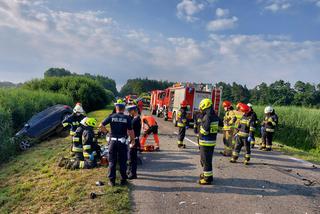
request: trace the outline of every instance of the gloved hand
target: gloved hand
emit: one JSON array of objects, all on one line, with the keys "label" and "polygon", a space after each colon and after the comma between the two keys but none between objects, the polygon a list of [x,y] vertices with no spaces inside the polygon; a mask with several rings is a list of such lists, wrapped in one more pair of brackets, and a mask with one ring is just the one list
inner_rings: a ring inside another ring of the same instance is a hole
[{"label": "gloved hand", "polygon": [[95,158],[93,153],[91,153],[89,159],[92,161],[94,161],[94,157]]},{"label": "gloved hand", "polygon": [[250,136],[247,138],[248,142],[250,142],[254,139]]}]

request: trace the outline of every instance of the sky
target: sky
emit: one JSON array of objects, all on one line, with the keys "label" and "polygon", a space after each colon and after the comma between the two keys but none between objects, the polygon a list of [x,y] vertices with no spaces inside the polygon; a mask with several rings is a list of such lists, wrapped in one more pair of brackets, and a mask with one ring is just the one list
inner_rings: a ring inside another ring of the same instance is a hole
[{"label": "sky", "polygon": [[252,87],[263,82],[270,83],[280,79],[293,83],[298,80],[320,83],[320,0],[50,0],[0,0],[0,81],[22,82],[30,79],[43,77],[44,71],[51,67],[62,67],[76,73],[102,74],[116,80],[119,87],[128,79],[137,77],[182,82],[198,82],[215,83],[221,81],[230,83],[235,82]]}]

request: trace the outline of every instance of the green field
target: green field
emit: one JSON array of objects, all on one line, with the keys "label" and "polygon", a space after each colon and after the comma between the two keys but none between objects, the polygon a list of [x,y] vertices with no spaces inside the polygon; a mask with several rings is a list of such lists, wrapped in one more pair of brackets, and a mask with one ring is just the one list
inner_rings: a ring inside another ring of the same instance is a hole
[{"label": "green field", "polygon": [[[95,182],[100,180],[106,182],[106,177],[107,169],[103,167],[97,169],[69,171],[57,166],[57,161],[60,156],[68,156],[70,145],[70,137],[63,139],[51,139],[35,146],[28,151],[15,157],[9,162],[0,166],[0,213],[103,213],[126,213],[130,212],[129,190],[128,187],[121,187],[109,188],[107,185],[100,187],[95,186]],[[93,116],[97,118],[99,122],[110,113],[110,110],[100,110],[89,114],[89,116]],[[93,200],[88,198],[91,192],[101,193],[105,195],[99,196]]]}]

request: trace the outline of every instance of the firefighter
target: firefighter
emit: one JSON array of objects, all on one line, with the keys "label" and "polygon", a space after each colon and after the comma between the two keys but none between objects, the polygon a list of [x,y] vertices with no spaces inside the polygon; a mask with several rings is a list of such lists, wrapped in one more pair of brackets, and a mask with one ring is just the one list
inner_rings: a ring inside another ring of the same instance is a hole
[{"label": "firefighter", "polygon": [[240,106],[244,103],[238,102],[240,103],[237,103],[236,107],[236,111],[235,109],[234,111],[236,118],[236,122],[234,124],[234,133],[233,142],[232,140],[233,148],[236,144],[237,128],[238,128],[240,121],[241,117],[242,119],[243,113],[240,109]]},{"label": "firefighter", "polygon": [[186,146],[183,141],[185,137],[186,129],[187,125],[187,104],[186,100],[185,100],[181,102],[179,111],[177,115],[178,116],[177,120],[178,119],[177,125],[179,128],[178,138],[177,145],[178,143],[178,148],[186,148]]},{"label": "firefighter", "polygon": [[264,119],[262,123],[262,144],[260,148],[260,150],[272,151],[272,145],[273,135],[275,131],[276,126],[278,121],[278,117],[275,115],[273,107],[269,106],[267,106],[264,110],[265,115]]},{"label": "firefighter", "polygon": [[207,98],[201,101],[199,107],[200,110],[203,114],[200,125],[199,135],[199,139],[200,153],[201,164],[203,168],[203,173],[200,174],[200,178],[199,183],[201,185],[207,185],[211,184],[213,180],[213,176],[212,161],[214,149],[216,144],[216,140],[218,132],[219,126],[222,127],[223,123],[216,114],[212,106],[212,101]]},{"label": "firefighter", "polygon": [[108,172],[109,184],[111,186],[115,186],[116,174],[116,170],[117,162],[119,161],[121,180],[120,185],[127,185],[127,165],[128,147],[127,143],[128,139],[128,134],[130,138],[130,142],[129,146],[134,146],[134,133],[132,129],[132,124],[130,116],[124,114],[125,108],[125,104],[119,101],[115,103],[116,113],[109,116],[98,126],[102,132],[107,132],[105,126],[110,123],[110,129],[111,129],[110,133],[109,152],[109,174]]},{"label": "firefighter", "polygon": [[142,113],[143,109],[143,103],[142,99],[140,99],[137,104],[140,114]]},{"label": "firefighter", "polygon": [[96,119],[85,117],[80,123],[81,125],[76,129],[74,137],[73,152],[75,153],[75,157],[70,159],[62,158],[59,163],[59,166],[65,166],[65,168],[74,170],[75,169],[89,169],[93,168],[97,166],[97,160],[99,159],[100,149],[96,142],[93,128],[95,127],[97,123]]},{"label": "firefighter", "polygon": [[244,114],[240,120],[239,124],[237,128],[238,131],[236,137],[235,135],[236,144],[235,148],[232,154],[232,157],[230,161],[231,163],[235,163],[237,160],[239,156],[239,154],[243,146],[245,146],[246,151],[244,163],[245,165],[249,164],[250,159],[251,155],[251,148],[250,144],[249,139],[248,139],[251,134],[251,133],[255,131],[254,121],[250,112],[250,109],[248,105],[241,103],[239,106],[239,110],[244,113]]},{"label": "firefighter", "polygon": [[[252,118],[255,124],[255,128],[258,123],[258,120],[257,115],[254,110],[253,107],[254,106],[250,103],[246,104],[249,106]],[[253,133],[252,131],[251,136],[249,136],[249,140],[251,145],[251,148],[254,148],[255,144],[255,140],[254,131]]]},{"label": "firefighter", "polygon": [[142,122],[143,132],[144,130],[143,136],[140,142],[141,148],[144,149],[145,144],[148,137],[151,133],[153,134],[155,142],[156,145],[155,150],[159,150],[160,149],[159,144],[158,131],[158,127],[157,123],[154,118],[155,117],[149,116],[143,116],[142,118]]},{"label": "firefighter", "polygon": [[[67,127],[70,126],[70,136],[72,137],[71,140],[75,134],[76,129],[79,127],[80,123],[85,117],[85,110],[84,112],[82,105],[81,107],[81,103],[77,103],[74,108],[73,111],[73,113],[69,116],[65,118],[62,122],[63,127]],[[71,144],[71,150],[72,150],[72,142]],[[72,151],[71,151],[71,154],[74,155]]]},{"label": "firefighter", "polygon": [[140,140],[139,140],[141,129],[141,120],[139,115],[137,106],[133,105],[134,106],[129,106],[127,109],[131,118],[132,122],[132,127],[134,132],[135,138],[135,142],[134,144],[130,146],[129,153],[129,160],[128,179],[136,179],[137,177],[137,160],[138,158],[137,153],[139,149],[140,151]]},{"label": "firefighter", "polygon": [[225,112],[225,114],[223,122],[224,123],[223,130],[223,136],[224,150],[223,155],[226,156],[231,156],[233,149],[234,146],[233,145],[234,129],[234,125],[236,121],[237,120],[236,115],[233,109],[232,104],[230,101],[225,101],[224,100],[223,105]]},{"label": "firefighter", "polygon": [[[203,116],[201,112],[196,112],[194,116],[194,133],[195,133],[197,137],[197,142],[199,146],[199,135],[200,125],[202,120],[202,116]],[[199,148],[200,150],[200,147]]]}]

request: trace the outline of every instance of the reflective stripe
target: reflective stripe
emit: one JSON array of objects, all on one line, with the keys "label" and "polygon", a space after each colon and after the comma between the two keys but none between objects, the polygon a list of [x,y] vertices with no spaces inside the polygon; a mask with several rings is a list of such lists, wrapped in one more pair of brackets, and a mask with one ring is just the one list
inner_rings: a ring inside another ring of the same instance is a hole
[{"label": "reflective stripe", "polygon": [[207,135],[210,133],[208,132],[201,126],[200,127],[200,133],[203,135]]},{"label": "reflective stripe", "polygon": [[91,155],[87,152],[83,152],[83,155],[85,158],[89,158],[90,156]]},{"label": "reflective stripe", "polygon": [[270,145],[266,145],[266,148],[272,148],[272,146]]},{"label": "reflective stripe", "polygon": [[233,150],[232,155],[238,157],[239,153],[235,151],[234,152]]},{"label": "reflective stripe", "polygon": [[212,122],[210,125],[210,132],[211,134],[215,134],[218,133],[219,126],[219,122]]},{"label": "reflective stripe", "polygon": [[223,128],[223,130],[227,131],[231,130],[232,126],[226,126],[226,124]]},{"label": "reflective stripe", "polygon": [[177,141],[178,146],[179,145],[182,145],[184,143],[181,141]]},{"label": "reflective stripe", "polygon": [[73,122],[72,125],[75,126],[80,125],[80,123],[78,122]]},{"label": "reflective stripe", "polygon": [[266,131],[269,132],[274,132],[275,130],[270,128],[266,128]]},{"label": "reflective stripe", "polygon": [[75,132],[70,130],[70,135],[73,136],[75,135]]},{"label": "reflective stripe", "polygon": [[199,140],[199,145],[204,146],[216,146],[216,141],[209,141],[203,140]]},{"label": "reflective stripe", "polygon": [[249,133],[246,133],[241,131],[237,133],[240,137],[248,137],[249,135]]},{"label": "reflective stripe", "polygon": [[68,123],[64,123],[62,124],[64,128],[65,127],[66,127],[70,124]]},{"label": "reflective stripe", "polygon": [[80,161],[79,164],[79,168],[82,169],[84,168],[85,164],[85,162],[84,161]]},{"label": "reflective stripe", "polygon": [[73,137],[73,142],[80,142],[80,138],[78,137]]},{"label": "reflective stripe", "polygon": [[243,120],[240,120],[241,125],[242,124],[246,124],[245,125],[249,126],[249,120],[241,119]]},{"label": "reflective stripe", "polygon": [[213,176],[213,172],[211,171],[204,171],[203,174],[205,177],[209,177]]},{"label": "reflective stripe", "polygon": [[251,157],[250,154],[245,154],[245,158],[250,158]]},{"label": "reflective stripe", "polygon": [[178,127],[182,127],[182,128],[186,126],[184,123],[182,123],[178,122],[177,125]]},{"label": "reflective stripe", "polygon": [[250,127],[250,131],[253,132],[255,131],[255,128],[254,127]]},{"label": "reflective stripe", "polygon": [[83,148],[84,150],[88,150],[91,149],[91,145],[84,145]]},{"label": "reflective stripe", "polygon": [[251,141],[251,144],[254,145],[255,145],[255,141]]},{"label": "reflective stripe", "polygon": [[73,146],[72,148],[72,152],[83,152],[83,149],[78,147]]}]

